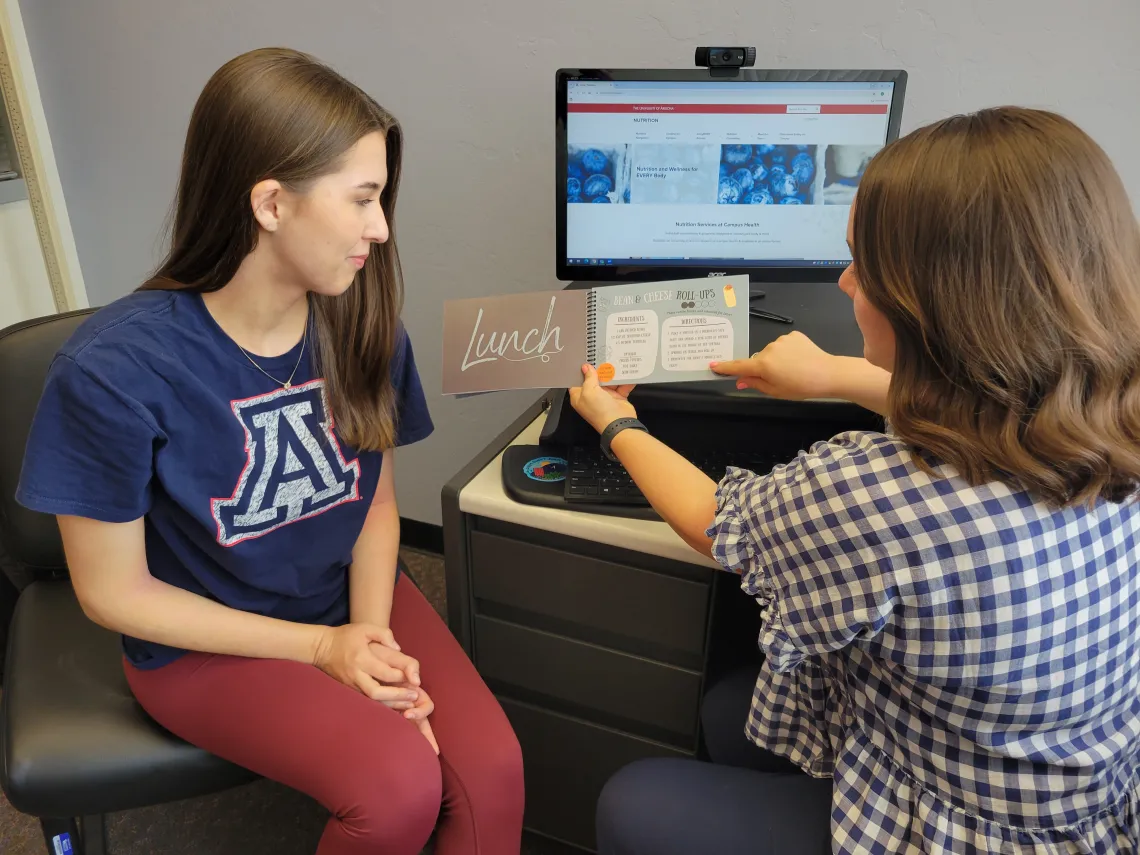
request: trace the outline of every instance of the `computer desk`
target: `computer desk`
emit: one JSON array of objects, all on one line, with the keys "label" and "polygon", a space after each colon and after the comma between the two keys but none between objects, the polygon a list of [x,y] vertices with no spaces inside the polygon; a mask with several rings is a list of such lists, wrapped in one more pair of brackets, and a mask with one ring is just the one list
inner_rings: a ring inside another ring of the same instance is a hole
[{"label": "computer desk", "polygon": [[[515,503],[503,490],[500,465],[507,445],[538,443],[551,395],[533,403],[444,487],[442,499],[449,625],[506,711],[522,746],[526,770],[526,828],[576,847],[594,850],[594,812],[598,795],[609,776],[633,760],[649,757],[696,757],[701,753],[699,710],[705,688],[740,662],[755,662],[760,609],[740,591],[738,576],[721,571],[715,561],[692,550],[663,522]],[[726,413],[770,416],[751,423],[760,443],[766,426],[780,421],[797,435],[800,448],[847,428],[867,426],[867,412],[840,402],[781,402],[735,391],[730,383],[689,384],[669,400],[722,422]],[[830,284],[826,290],[799,287],[800,312],[822,301],[828,310],[814,313],[817,342],[836,353],[862,347],[848,301]],[[754,350],[789,328],[767,323],[750,333]],[[770,310],[795,315],[787,300],[774,299]],[[644,386],[648,402],[667,393]]]}]

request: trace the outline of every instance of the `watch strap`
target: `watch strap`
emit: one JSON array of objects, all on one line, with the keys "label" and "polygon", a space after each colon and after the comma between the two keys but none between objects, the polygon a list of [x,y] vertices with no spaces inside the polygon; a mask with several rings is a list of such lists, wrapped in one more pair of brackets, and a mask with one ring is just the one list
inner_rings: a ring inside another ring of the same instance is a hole
[{"label": "watch strap", "polygon": [[623,430],[631,429],[649,433],[647,429],[637,418],[628,417],[617,419],[610,423],[601,434],[601,448],[607,458],[616,462],[617,458],[612,451],[611,444],[614,437]]}]

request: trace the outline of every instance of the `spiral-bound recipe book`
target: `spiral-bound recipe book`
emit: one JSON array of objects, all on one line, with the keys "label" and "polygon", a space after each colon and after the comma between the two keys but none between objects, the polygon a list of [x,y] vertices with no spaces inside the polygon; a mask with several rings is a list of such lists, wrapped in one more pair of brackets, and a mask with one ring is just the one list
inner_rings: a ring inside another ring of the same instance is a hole
[{"label": "spiral-bound recipe book", "polygon": [[600,381],[607,384],[679,382],[715,379],[708,362],[748,356],[748,276],[600,286],[585,290],[539,292],[449,301],[444,306],[443,392],[448,395],[514,389],[579,386],[583,362],[597,366]]}]

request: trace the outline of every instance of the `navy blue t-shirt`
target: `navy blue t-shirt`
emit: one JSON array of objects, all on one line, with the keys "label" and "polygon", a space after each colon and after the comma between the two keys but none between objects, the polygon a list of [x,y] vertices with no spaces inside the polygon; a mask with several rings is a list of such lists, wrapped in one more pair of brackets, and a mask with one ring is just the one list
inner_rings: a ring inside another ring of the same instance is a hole
[{"label": "navy blue t-shirt", "polygon": [[[198,293],[149,290],[132,294],[93,314],[54,358],[29,438],[17,500],[31,510],[121,523],[145,517],[146,557],[153,577],[237,609],[297,622],[338,626],[349,620],[347,565],[378,485],[382,452],[358,452],[340,438],[331,417],[325,380],[312,374],[311,336],[289,390],[259,372],[209,314]],[[390,372],[396,393],[397,446],[427,438],[433,429],[408,336],[401,330]],[[125,655],[140,668],[155,668],[178,658],[184,651],[124,636]],[[264,370],[285,383],[297,362],[301,343],[288,353],[276,358],[255,358]]]}]

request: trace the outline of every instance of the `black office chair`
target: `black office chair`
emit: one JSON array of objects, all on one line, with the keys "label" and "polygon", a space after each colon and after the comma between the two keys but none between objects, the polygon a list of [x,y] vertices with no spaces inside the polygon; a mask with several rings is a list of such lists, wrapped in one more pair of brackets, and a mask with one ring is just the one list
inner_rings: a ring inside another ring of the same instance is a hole
[{"label": "black office chair", "polygon": [[81,610],[69,580],[55,519],[23,509],[14,500],[27,436],[52,356],[89,313],[85,310],[26,322],[0,331],[0,386],[6,398],[0,406],[0,543],[25,572],[14,581],[21,589],[9,633],[0,715],[2,727],[2,762],[0,785],[14,808],[40,818],[50,853],[54,836],[69,832],[76,855],[105,855],[104,814],[212,793],[253,779],[255,775],[178,739],[152,721],[133,698],[123,672],[119,637],[89,621]]}]

